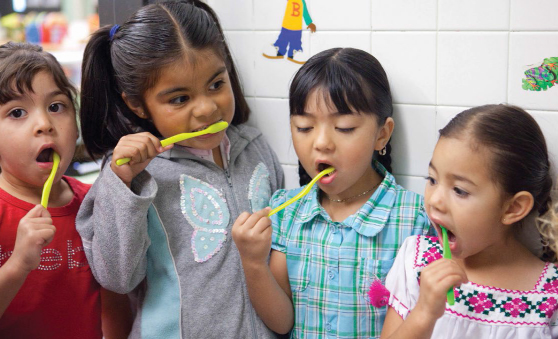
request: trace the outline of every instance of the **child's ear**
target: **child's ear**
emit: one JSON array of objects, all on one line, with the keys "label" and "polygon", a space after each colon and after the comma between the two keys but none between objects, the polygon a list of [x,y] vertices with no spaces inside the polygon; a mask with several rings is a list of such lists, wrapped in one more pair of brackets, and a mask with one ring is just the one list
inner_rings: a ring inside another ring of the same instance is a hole
[{"label": "child's ear", "polygon": [[141,105],[133,100],[129,99],[126,94],[127,93],[122,92],[122,98],[126,104],[134,114],[136,114],[139,118],[143,119],[147,119],[149,118],[144,109]]},{"label": "child's ear", "polygon": [[511,225],[521,220],[527,216],[531,211],[534,205],[534,199],[531,193],[526,191],[522,191],[517,193],[507,201],[505,209],[502,218],[501,222],[505,225]]},{"label": "child's ear", "polygon": [[390,139],[394,129],[394,122],[393,118],[389,117],[388,117],[385,122],[383,126],[381,127],[379,132],[379,136],[376,142],[375,150],[379,151],[381,150],[386,146]]}]

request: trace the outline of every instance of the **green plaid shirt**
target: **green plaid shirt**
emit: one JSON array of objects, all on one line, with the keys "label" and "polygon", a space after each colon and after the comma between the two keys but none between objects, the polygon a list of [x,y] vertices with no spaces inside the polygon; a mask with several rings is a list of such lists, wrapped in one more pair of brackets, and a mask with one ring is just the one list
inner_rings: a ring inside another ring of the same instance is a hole
[{"label": "green plaid shirt", "polygon": [[[320,339],[325,338],[366,338],[379,337],[387,308],[374,308],[369,305],[367,294],[371,282],[376,279],[384,280],[404,239],[412,235],[428,233],[430,225],[423,204],[422,197],[397,185],[392,175],[379,164],[375,163],[376,170],[385,177],[379,187],[361,208],[342,222],[333,222],[319,202],[317,184],[312,188],[308,194],[272,217],[273,226],[272,249],[286,253],[289,279],[292,291],[295,314],[295,323],[290,338]],[[291,190],[279,190],[271,198],[271,208],[276,207],[297,194],[302,188]]]}]

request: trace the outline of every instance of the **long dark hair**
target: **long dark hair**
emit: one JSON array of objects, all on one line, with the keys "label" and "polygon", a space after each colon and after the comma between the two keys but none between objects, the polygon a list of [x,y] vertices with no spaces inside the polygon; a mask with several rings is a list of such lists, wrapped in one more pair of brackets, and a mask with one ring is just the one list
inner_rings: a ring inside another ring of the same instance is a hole
[{"label": "long dark hair", "polygon": [[143,96],[148,89],[155,85],[162,69],[184,56],[190,56],[197,51],[209,48],[222,58],[227,67],[235,100],[235,113],[231,124],[237,125],[247,121],[250,111],[242,92],[241,84],[217,16],[208,5],[198,0],[170,1],[142,7],[110,37],[111,26],[101,28],[93,34],[85,49],[82,67],[81,102],[80,116],[82,136],[88,152],[92,157],[103,155],[114,147],[122,136],[142,130],[160,136],[154,125],[147,119],[140,119],[131,111],[122,98],[124,92],[130,102],[145,106]]},{"label": "long dark hair", "polygon": [[[356,111],[366,114],[371,114],[377,117],[379,125],[383,125],[388,117],[392,116],[393,112],[391,92],[387,76],[379,61],[367,52],[351,48],[333,48],[317,54],[309,59],[297,72],[290,87],[289,99],[290,115],[299,115],[303,114],[309,94],[315,89],[322,88],[324,95],[328,96],[339,113],[345,113],[349,114]],[[391,173],[391,145],[388,141],[385,156],[375,152],[374,157]],[[299,170],[300,184],[304,185],[311,181],[310,177],[299,162]]]},{"label": "long dark hair", "polygon": [[477,107],[461,112],[448,123],[440,132],[440,137],[458,138],[468,134],[472,137],[474,145],[488,148],[492,154],[490,168],[494,181],[498,183],[504,193],[510,196],[522,191],[526,191],[533,195],[534,201],[533,210],[537,211],[539,215],[545,214],[551,205],[551,193],[553,182],[550,163],[545,138],[539,126],[532,116],[519,107],[501,104],[499,105],[488,105]]},{"label": "long dark hair", "polygon": [[56,85],[70,100],[75,109],[76,88],[69,81],[65,75],[63,69],[54,56],[44,50],[39,46],[27,43],[21,43],[9,42],[0,46],[0,106],[27,92],[32,91],[32,82],[37,73],[44,71],[51,74]]}]

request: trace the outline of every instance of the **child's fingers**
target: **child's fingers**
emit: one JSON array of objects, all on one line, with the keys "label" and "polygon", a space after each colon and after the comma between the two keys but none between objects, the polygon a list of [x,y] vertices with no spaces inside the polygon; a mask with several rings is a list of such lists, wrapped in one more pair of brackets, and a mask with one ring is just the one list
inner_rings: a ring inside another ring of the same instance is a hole
[{"label": "child's fingers", "polygon": [[257,234],[261,234],[262,233],[268,229],[271,229],[271,221],[267,216],[267,214],[264,216],[259,220],[257,222],[253,229],[253,232]]},{"label": "child's fingers", "polygon": [[[115,158],[130,158],[130,164],[141,163],[149,159],[149,149],[150,145],[146,144],[144,140],[130,140],[120,146],[118,150],[118,155],[115,148]],[[155,153],[154,151],[151,153]]]},{"label": "child's fingers", "polygon": [[147,132],[142,132],[144,133],[139,133],[132,135],[134,136],[130,139],[140,142],[144,143],[148,147],[149,153],[153,157],[157,155],[158,153],[162,152],[164,148],[162,147],[161,142],[159,139],[152,134]]},{"label": "child's fingers", "polygon": [[35,218],[42,217],[50,218],[50,214],[47,209],[45,209],[42,205],[38,204],[37,204],[25,215],[23,219]]},{"label": "child's fingers", "polygon": [[55,229],[53,228],[47,228],[39,230],[37,230],[35,235],[37,239],[37,244],[40,245],[45,246],[49,244],[53,239],[55,234]]},{"label": "child's fingers", "polygon": [[265,208],[261,210],[254,213],[245,221],[244,226],[248,229],[253,229],[259,220],[265,217],[269,214],[269,208]]},{"label": "child's fingers", "polygon": [[245,224],[247,219],[250,217],[250,213],[246,212],[242,212],[236,220],[233,226],[233,228],[237,228],[241,227]]},{"label": "child's fingers", "polygon": [[155,157],[163,149],[158,138],[147,132],[133,134],[122,137],[115,148],[113,156],[114,160],[124,158],[131,158],[131,163],[141,163]]}]

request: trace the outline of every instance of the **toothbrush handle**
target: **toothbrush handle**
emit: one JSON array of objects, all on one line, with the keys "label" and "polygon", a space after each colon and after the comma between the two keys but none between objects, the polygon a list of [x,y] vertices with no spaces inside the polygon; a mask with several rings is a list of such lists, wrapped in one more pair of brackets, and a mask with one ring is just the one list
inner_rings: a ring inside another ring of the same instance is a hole
[{"label": "toothbrush handle", "polygon": [[[171,144],[175,143],[191,138],[201,135],[205,134],[208,132],[205,130],[196,132],[188,133],[182,133],[165,139],[161,140],[161,147],[165,147]],[[116,160],[116,165],[119,166],[129,162],[132,158],[122,158]]]},{"label": "toothbrush handle", "polygon": [[[448,238],[447,231],[444,227],[440,225],[441,231],[442,229],[443,241],[443,258],[450,259],[451,259],[451,252],[449,248],[449,242]],[[455,297],[454,290],[453,286],[448,290],[447,295],[447,301],[449,305],[454,305],[455,301]]]}]

